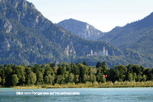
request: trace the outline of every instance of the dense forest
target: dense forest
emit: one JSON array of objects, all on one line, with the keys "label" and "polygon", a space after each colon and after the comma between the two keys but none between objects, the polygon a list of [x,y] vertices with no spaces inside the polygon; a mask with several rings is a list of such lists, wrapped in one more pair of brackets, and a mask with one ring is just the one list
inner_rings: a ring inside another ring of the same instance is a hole
[{"label": "dense forest", "polygon": [[55,63],[50,63],[38,65],[39,64],[25,66],[25,64],[19,65],[12,64],[8,65],[7,64],[3,65],[0,65],[0,85],[3,86],[7,87],[12,86],[18,86],[29,85],[27,86],[34,85],[42,85],[46,84],[51,85],[57,84],[76,83],[74,84],[91,82],[92,83],[96,82],[100,83],[111,82],[120,81],[118,82],[131,81],[137,81],[135,82],[148,81],[153,80],[153,69],[149,68],[145,68],[144,66],[140,66],[136,64],[134,65],[130,64],[126,66],[123,65],[115,66],[112,68],[108,68],[107,64],[104,62],[97,62],[96,66],[88,66],[88,63],[85,61],[81,61],[81,63],[73,64],[75,63],[61,63],[57,65],[53,64]]}]

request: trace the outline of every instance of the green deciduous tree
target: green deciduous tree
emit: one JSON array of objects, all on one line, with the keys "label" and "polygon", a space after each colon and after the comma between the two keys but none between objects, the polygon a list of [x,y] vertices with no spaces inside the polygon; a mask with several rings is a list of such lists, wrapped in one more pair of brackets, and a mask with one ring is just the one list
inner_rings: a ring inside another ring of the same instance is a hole
[{"label": "green deciduous tree", "polygon": [[103,74],[103,70],[100,66],[97,70],[96,76],[97,75],[101,73]]},{"label": "green deciduous tree", "polygon": [[82,82],[85,83],[87,82],[87,75],[85,73],[83,76]]},{"label": "green deciduous tree", "polygon": [[25,83],[25,76],[26,72],[25,74],[25,68],[22,66],[15,66],[14,70],[13,71],[14,74],[18,74],[17,75],[19,79],[19,84],[22,85]]},{"label": "green deciduous tree", "polygon": [[2,82],[2,78],[0,76],[0,84]]},{"label": "green deciduous tree", "polygon": [[88,66],[88,63],[85,61],[81,61],[81,64]]},{"label": "green deciduous tree", "polygon": [[97,62],[96,67],[97,68],[101,67],[102,66],[101,62]]},{"label": "green deciduous tree", "polygon": [[142,76],[142,81],[146,81],[147,80],[147,76],[145,75]]},{"label": "green deciduous tree", "polygon": [[63,63],[59,64],[58,63],[58,67],[57,74],[60,75],[64,75],[66,71],[66,67],[65,64],[61,64]]},{"label": "green deciduous tree", "polygon": [[36,74],[32,72],[30,75],[31,80],[31,84],[34,85],[37,79],[36,76]]},{"label": "green deciduous tree", "polygon": [[88,75],[92,75],[93,72],[92,67],[89,67],[88,70]]},{"label": "green deciduous tree", "polygon": [[151,80],[151,75],[152,69],[151,68],[147,68],[145,69],[143,74],[145,74],[147,78],[147,80]]},{"label": "green deciduous tree", "polygon": [[96,79],[98,82],[102,82],[102,83],[106,81],[103,75],[103,73],[98,73]]},{"label": "green deciduous tree", "polygon": [[74,64],[72,67],[72,73],[75,75],[80,75],[80,71],[79,67]]},{"label": "green deciduous tree", "polygon": [[141,69],[139,65],[135,64],[136,65],[133,65],[132,69],[134,74],[135,72],[138,76],[138,74],[142,74],[141,71]]},{"label": "green deciduous tree", "polygon": [[32,72],[29,72],[31,73],[26,76],[27,84],[28,85],[34,85],[36,83],[37,77],[36,79],[36,74]]},{"label": "green deciduous tree", "polygon": [[2,84],[4,87],[5,82],[6,82],[4,77],[2,80]]},{"label": "green deciduous tree", "polygon": [[106,63],[107,62],[101,62],[103,63],[98,62],[96,66],[96,68],[102,67],[100,68],[102,68],[101,72],[102,70],[103,74],[106,74],[108,69],[108,67]]},{"label": "green deciduous tree", "polygon": [[91,82],[95,82],[96,80],[96,76],[92,74],[89,76],[89,81]]},{"label": "green deciduous tree", "polygon": [[128,81],[132,82],[131,81],[133,80],[133,76],[132,73],[128,73]]},{"label": "green deciduous tree", "polygon": [[13,74],[12,77],[12,85],[14,85],[14,86],[19,82],[19,78],[18,78],[17,74]]},{"label": "green deciduous tree", "polygon": [[0,69],[4,68],[3,67],[3,65],[0,65]]},{"label": "green deciduous tree", "polygon": [[75,83],[78,83],[79,81],[79,75],[75,75],[74,80]]},{"label": "green deciduous tree", "polygon": [[44,81],[47,85],[49,82],[49,80],[48,76],[46,76],[44,77]]},{"label": "green deciduous tree", "polygon": [[54,82],[54,76],[49,75],[44,77],[46,78],[44,80],[46,84],[53,84]]},{"label": "green deciduous tree", "polygon": [[50,67],[46,67],[45,70],[45,76],[48,75],[46,76],[50,75],[53,75],[54,77],[54,72],[52,68]]},{"label": "green deciduous tree", "polygon": [[43,76],[42,72],[39,71],[37,74],[37,82],[36,82],[38,85],[43,83]]},{"label": "green deciduous tree", "polygon": [[44,68],[40,68],[39,70],[44,76],[45,69]]},{"label": "green deciduous tree", "polygon": [[143,66],[140,67],[141,73],[142,75],[145,69],[145,67]]},{"label": "green deciduous tree", "polygon": [[121,65],[117,66],[114,66],[113,69],[115,73],[115,79],[119,81],[124,81],[125,79],[125,75],[127,71],[127,68],[125,66]]},{"label": "green deciduous tree", "polygon": [[4,68],[5,72],[5,82],[6,80],[5,86],[9,86],[12,85],[11,81],[10,80],[12,77],[12,71],[13,71],[11,67],[9,66]]},{"label": "green deciduous tree", "polygon": [[[80,75],[79,76],[80,76],[80,79],[79,80],[80,80],[80,82],[85,82],[85,80],[84,79],[85,79],[84,74],[86,76],[88,75],[88,67],[80,63],[77,65],[80,70]],[[84,77],[84,78],[83,77]]]},{"label": "green deciduous tree", "polygon": [[74,79],[74,74],[70,73],[68,79],[70,80],[67,82],[73,83]]},{"label": "green deciduous tree", "polygon": [[6,70],[4,67],[6,74],[6,75],[10,75],[12,72],[13,71],[11,67],[7,67]]},{"label": "green deciduous tree", "polygon": [[142,80],[142,77],[139,73],[136,77],[136,81],[139,82]]},{"label": "green deciduous tree", "polygon": [[133,79],[135,82],[136,79],[136,75],[137,77],[136,73],[133,73]]},{"label": "green deciduous tree", "polygon": [[49,64],[51,68],[54,68],[55,67],[55,63],[51,63]]},{"label": "green deciduous tree", "polygon": [[64,84],[66,82],[64,81],[65,79],[63,75],[58,75],[56,81],[56,83],[60,84]]}]

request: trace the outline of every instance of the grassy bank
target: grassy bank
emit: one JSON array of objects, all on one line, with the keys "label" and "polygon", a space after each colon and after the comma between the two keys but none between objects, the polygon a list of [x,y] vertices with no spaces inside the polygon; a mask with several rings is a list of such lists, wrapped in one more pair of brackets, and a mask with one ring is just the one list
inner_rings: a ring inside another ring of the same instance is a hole
[{"label": "grassy bank", "polygon": [[33,89],[48,88],[115,88],[130,87],[153,87],[153,81],[139,82],[133,82],[135,81],[129,82],[128,81],[122,82],[117,82],[117,81],[113,83],[112,82],[98,83],[97,82],[91,83],[92,82],[80,83],[77,84],[73,83],[62,84],[48,85],[40,85],[24,86],[15,86],[12,88],[17,89]]}]

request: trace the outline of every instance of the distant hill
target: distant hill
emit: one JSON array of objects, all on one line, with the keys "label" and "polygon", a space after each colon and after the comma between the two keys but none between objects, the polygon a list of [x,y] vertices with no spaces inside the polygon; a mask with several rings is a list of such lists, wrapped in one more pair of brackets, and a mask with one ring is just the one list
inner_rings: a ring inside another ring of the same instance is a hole
[{"label": "distant hill", "polygon": [[85,39],[94,40],[96,40],[103,35],[105,34],[99,30],[96,29],[96,28],[89,24],[84,22],[73,19],[67,19],[69,20],[64,20],[58,23],[58,25],[63,27],[69,31],[70,31],[79,36]]},{"label": "distant hill", "polygon": [[144,19],[134,22],[128,24],[123,27],[116,27],[112,30],[104,35],[100,38],[97,40],[106,41],[110,44],[121,49],[124,49],[128,47],[132,44],[136,42],[141,38],[146,35],[146,34],[152,30],[153,26],[153,22],[152,17],[153,19],[153,13],[151,13],[151,14],[144,18]]}]

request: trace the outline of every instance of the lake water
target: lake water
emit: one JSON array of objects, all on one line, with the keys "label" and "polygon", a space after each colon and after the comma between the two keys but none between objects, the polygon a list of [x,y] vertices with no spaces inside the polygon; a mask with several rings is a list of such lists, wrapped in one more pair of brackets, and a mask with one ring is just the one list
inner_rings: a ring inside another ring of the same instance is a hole
[{"label": "lake water", "polygon": [[153,88],[76,88],[58,89],[21,89],[1,88],[0,91],[0,102],[153,102]]}]

